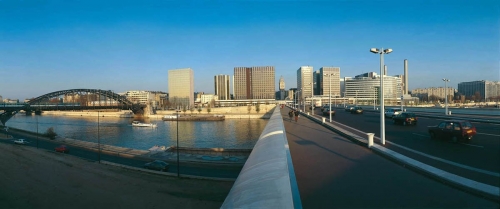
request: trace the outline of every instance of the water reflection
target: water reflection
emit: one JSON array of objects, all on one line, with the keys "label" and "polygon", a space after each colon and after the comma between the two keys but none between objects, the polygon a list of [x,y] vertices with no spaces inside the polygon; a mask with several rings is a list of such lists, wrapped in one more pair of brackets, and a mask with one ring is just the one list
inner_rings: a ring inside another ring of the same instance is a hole
[{"label": "water reflection", "polygon": [[[179,121],[179,145],[183,147],[208,148],[218,147],[225,148],[230,148],[249,149],[253,147],[268,121],[260,119],[227,119],[224,121],[198,121],[194,122],[184,121]],[[175,146],[177,137],[177,121],[164,121],[155,118],[151,119],[142,119],[141,121],[147,123],[154,123],[158,124],[158,128],[140,127],[133,127],[130,125],[134,119],[130,118],[99,117],[99,125],[100,141],[104,144],[140,149],[148,149],[154,145],[167,146]],[[37,128],[36,117],[38,117],[38,129],[40,133],[44,133],[49,127],[53,127],[55,132],[60,136],[87,141],[97,142],[97,134],[98,122],[97,118],[68,116],[54,116],[50,115],[34,116],[16,115],[8,121],[7,125],[11,127],[27,130],[35,132]]]}]

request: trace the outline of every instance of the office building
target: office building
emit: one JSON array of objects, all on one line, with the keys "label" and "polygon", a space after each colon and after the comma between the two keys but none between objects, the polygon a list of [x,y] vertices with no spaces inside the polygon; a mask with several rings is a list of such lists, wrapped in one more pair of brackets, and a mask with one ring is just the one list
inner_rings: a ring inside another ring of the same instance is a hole
[{"label": "office building", "polygon": [[448,96],[448,101],[452,101],[455,91],[455,89],[451,87],[447,87],[446,89],[443,87],[431,87],[429,88],[419,88],[412,90],[412,91],[411,95],[419,98],[420,100],[425,101],[433,101],[444,100],[447,94]]},{"label": "office building", "polygon": [[283,100],[285,99],[287,95],[285,90],[285,81],[283,77],[284,76],[281,76],[279,82],[279,91],[277,92],[276,99],[279,100]]},{"label": "office building", "polygon": [[230,100],[230,76],[228,75],[216,75],[214,78],[215,91],[215,95],[217,95],[218,99],[221,100]]},{"label": "office building", "polygon": [[479,101],[483,102],[488,101],[497,101],[500,97],[500,81],[495,81],[497,82],[481,80],[483,81],[476,81],[464,82],[458,83],[458,92],[463,95],[464,95],[466,100]]},{"label": "office building", "polygon": [[313,67],[311,66],[301,66],[297,71],[297,89],[300,90],[298,94],[298,97],[302,99],[313,96]]},{"label": "office building", "polygon": [[[345,97],[354,98],[355,104],[364,103],[372,103],[378,100],[379,95],[380,81],[381,76],[374,72],[370,72],[355,76],[354,78],[348,77],[344,77],[345,93]],[[394,104],[400,101],[400,96],[402,95],[402,91],[401,78],[393,76],[384,76],[384,98],[387,104]]]},{"label": "office building", "polygon": [[185,68],[183,69],[176,69],[168,71],[168,84],[169,98],[169,102],[173,104],[177,107],[188,106],[194,106],[194,74],[192,68]]},{"label": "office building", "polygon": [[313,94],[316,95],[321,95],[321,74],[319,70],[315,70],[317,71],[314,71],[313,76]]},{"label": "office building", "polygon": [[273,66],[263,66],[261,67],[235,67],[234,70],[233,84],[234,92],[233,91],[235,100],[256,99],[275,99],[274,95],[275,93],[275,70]]},{"label": "office building", "polygon": [[331,95],[333,97],[340,97],[341,95],[340,80],[340,68],[338,67],[324,67],[320,68],[320,83],[321,87],[320,91],[320,95],[327,96]]}]

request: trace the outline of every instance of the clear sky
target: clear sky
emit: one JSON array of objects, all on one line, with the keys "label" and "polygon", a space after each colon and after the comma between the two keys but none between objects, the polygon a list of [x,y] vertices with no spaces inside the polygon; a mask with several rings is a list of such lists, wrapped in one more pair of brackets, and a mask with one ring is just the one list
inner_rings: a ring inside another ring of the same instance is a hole
[{"label": "clear sky", "polygon": [[300,66],[311,65],[316,70],[323,66],[337,66],[341,68],[341,77],[353,76],[370,71],[379,72],[379,55],[370,53],[368,48],[392,48],[394,53],[384,56],[389,75],[403,74],[403,59],[409,59],[409,89],[444,86],[443,78],[451,79],[448,85],[456,88],[459,82],[479,80],[500,81],[500,0],[477,0],[473,1],[455,0],[390,0],[273,1],[102,1],[0,0],[0,94],[3,98],[24,99],[55,91],[78,88],[104,89],[119,92],[130,90],[143,90],[168,91],[167,76],[170,69],[191,67],[194,71],[195,91],[214,92],[213,77],[218,74],[233,75],[234,67],[246,66],[274,66],[276,70],[276,90],[280,76],[285,77],[286,89],[296,87],[296,71]]}]

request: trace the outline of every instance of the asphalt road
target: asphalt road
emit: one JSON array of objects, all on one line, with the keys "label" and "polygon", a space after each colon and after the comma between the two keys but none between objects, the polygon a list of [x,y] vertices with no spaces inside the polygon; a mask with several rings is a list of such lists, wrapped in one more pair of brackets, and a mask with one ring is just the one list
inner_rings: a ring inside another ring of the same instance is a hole
[{"label": "asphalt road", "polygon": [[[240,172],[243,166],[233,166],[219,165],[207,163],[188,163],[180,161],[179,170],[181,175],[191,175],[207,177],[224,178],[229,178],[236,179]],[[154,160],[155,159],[145,159],[144,157],[136,158],[130,158],[122,157],[101,153],[100,158],[102,160],[141,168],[147,162]],[[67,145],[70,150],[68,154],[90,160],[97,161],[99,160],[99,156],[98,152],[83,148]],[[3,129],[0,132],[5,134],[12,135],[15,139],[20,138],[26,139],[31,143],[24,145],[18,145],[21,146],[28,146],[37,147],[37,142],[36,137],[28,136],[24,134],[14,133],[10,130],[7,134]],[[50,140],[40,139],[38,142],[38,147],[42,149],[53,150],[62,143]],[[174,162],[169,162],[170,167],[168,172],[177,174],[177,164]],[[3,143],[13,143],[13,140],[0,140]]]},{"label": "asphalt road", "polygon": [[[417,160],[449,172],[487,184],[499,187],[500,183],[500,124],[476,123],[472,123],[476,126],[477,134],[469,143],[464,142],[454,143],[444,139],[440,139],[432,140],[428,133],[428,126],[433,126],[438,124],[445,119],[423,117],[425,116],[417,113],[418,123],[416,126],[405,126],[393,124],[393,120],[387,117],[385,121],[386,143],[386,147]],[[380,136],[380,115],[376,112],[366,111],[362,114],[357,115],[345,112],[343,108],[338,108],[332,121],[346,125],[360,131],[358,135],[363,135],[363,133],[375,133],[376,138]],[[320,114],[320,109],[315,109],[315,114]],[[328,116],[324,116],[328,120]]]},{"label": "asphalt road", "polygon": [[325,127],[305,117],[300,117],[297,123],[286,116],[287,108],[281,111],[283,117],[286,133],[303,208],[498,208],[498,203],[492,202],[426,177],[386,158],[337,134]]}]

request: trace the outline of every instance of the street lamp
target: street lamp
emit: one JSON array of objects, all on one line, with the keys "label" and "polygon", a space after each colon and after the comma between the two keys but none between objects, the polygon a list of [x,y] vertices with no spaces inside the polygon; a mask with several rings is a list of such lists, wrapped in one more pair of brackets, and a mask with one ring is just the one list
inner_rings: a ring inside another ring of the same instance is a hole
[{"label": "street lamp", "polygon": [[375,111],[376,107],[375,109],[376,103],[376,87],[372,87],[370,88],[374,90],[373,99],[373,108]]},{"label": "street lamp", "polygon": [[177,160],[177,176],[179,179],[180,175],[180,170],[179,166],[180,168],[179,161],[179,139],[178,135],[179,137],[178,131],[179,125],[178,127],[179,123],[179,112],[180,111],[176,110],[176,115],[177,113],[176,120],[176,144]]},{"label": "street lamp", "polygon": [[330,123],[332,122],[331,107],[331,77],[335,76],[337,74],[335,73],[331,73],[329,74],[325,74],[323,75],[329,77],[329,119]]},{"label": "street lamp", "polygon": [[356,108],[358,106],[357,102],[358,98],[358,91],[360,90],[354,90],[356,91],[355,104]]},{"label": "street lamp", "polygon": [[384,105],[384,76],[385,78],[384,69],[384,62],[383,55],[391,53],[394,50],[390,49],[385,49],[381,48],[380,50],[376,48],[372,48],[371,47],[370,52],[377,54],[380,54],[380,95],[381,99],[380,104],[380,125],[381,123],[380,132],[380,138],[383,145],[385,145],[385,130]]},{"label": "street lamp", "polygon": [[448,104],[447,95],[447,82],[449,82],[449,79],[444,78],[441,80],[445,82],[445,115],[448,115],[448,106],[447,102]]},{"label": "street lamp", "polygon": [[[401,99],[400,97],[401,101],[400,99],[401,107],[401,111],[403,111],[403,106],[404,98],[403,93],[401,90],[402,94],[401,92]],[[396,85],[399,86],[400,86],[402,90],[404,87],[404,83],[400,83]]]},{"label": "street lamp", "polygon": [[98,112],[98,127],[97,131],[98,147],[98,160],[100,164],[101,160],[101,155],[100,140],[100,129],[99,131],[100,127],[99,129],[100,125],[100,119],[99,110]]}]

